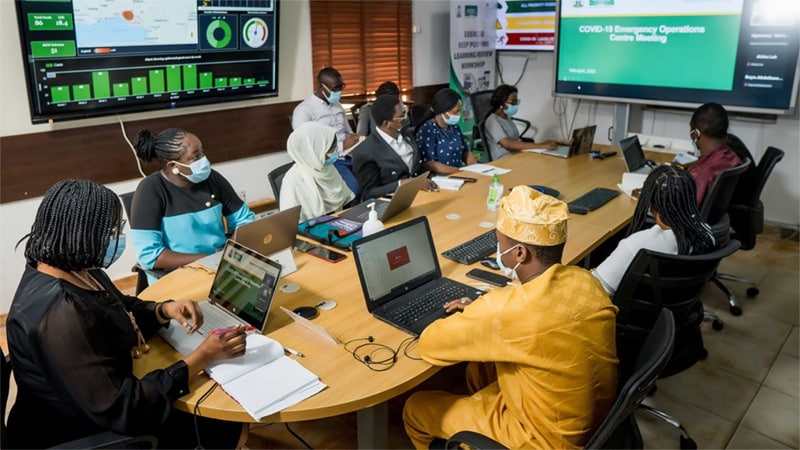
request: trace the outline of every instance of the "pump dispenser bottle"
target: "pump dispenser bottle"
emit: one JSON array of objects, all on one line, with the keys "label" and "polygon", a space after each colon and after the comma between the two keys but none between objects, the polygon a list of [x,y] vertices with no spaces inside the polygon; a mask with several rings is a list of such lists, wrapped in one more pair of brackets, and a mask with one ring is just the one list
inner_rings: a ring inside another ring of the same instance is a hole
[{"label": "pump dispenser bottle", "polygon": [[368,205],[370,209],[368,216],[368,220],[362,224],[362,236],[365,237],[378,232],[384,229],[384,224],[378,219],[378,215],[375,209],[375,203],[373,202]]}]

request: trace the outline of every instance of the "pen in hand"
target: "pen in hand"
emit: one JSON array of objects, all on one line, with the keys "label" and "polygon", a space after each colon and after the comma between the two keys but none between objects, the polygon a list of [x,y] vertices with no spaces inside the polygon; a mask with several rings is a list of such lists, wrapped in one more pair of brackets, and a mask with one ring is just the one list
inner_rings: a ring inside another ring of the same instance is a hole
[{"label": "pen in hand", "polygon": [[229,333],[238,329],[239,328],[245,328],[245,332],[248,334],[257,330],[255,327],[251,326],[244,327],[239,325],[218,329],[216,329],[211,332],[212,335],[223,335]]},{"label": "pen in hand", "polygon": [[284,346],[284,351],[289,354],[300,357],[304,357],[306,356],[302,353],[298,351]]}]

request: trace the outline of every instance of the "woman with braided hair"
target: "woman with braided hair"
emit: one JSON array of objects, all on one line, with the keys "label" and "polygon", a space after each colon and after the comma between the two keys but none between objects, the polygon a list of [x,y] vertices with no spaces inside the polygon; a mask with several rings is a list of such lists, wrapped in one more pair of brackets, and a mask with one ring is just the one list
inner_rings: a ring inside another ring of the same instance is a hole
[{"label": "woman with braided hair", "polygon": [[[605,261],[592,271],[604,287],[609,295],[613,296],[626,270],[639,250],[643,248],[669,254],[703,254],[716,247],[716,241],[710,228],[700,217],[700,213],[696,201],[696,186],[693,177],[686,171],[677,167],[668,165],[660,165],[649,174],[643,185],[627,237],[623,239]],[[647,228],[648,213],[655,218],[656,224]]]},{"label": "woman with braided hair", "polygon": [[[7,335],[18,391],[8,422],[8,437],[13,448],[45,448],[108,430],[124,434],[154,434],[164,448],[193,448],[198,445],[192,415],[172,410],[171,403],[189,392],[189,381],[211,363],[243,354],[245,350],[245,329],[238,329],[227,334],[208,336],[196,350],[177,363],[138,378],[133,373],[133,360],[150,350],[145,342],[172,319],[195,328],[202,325],[203,317],[195,301],[148,302],[119,293],[103,270],[119,258],[125,246],[121,205],[117,196],[109,189],[87,180],[65,180],[57,183],[47,191],[38,210],[25,247],[27,265],[13,300],[7,321]],[[241,432],[241,425],[198,418],[201,422],[203,444],[211,448],[233,448]],[[34,431],[42,424],[46,425],[46,433]]]},{"label": "woman with braided hair", "polygon": [[131,217],[131,238],[140,265],[146,269],[174,269],[220,250],[227,240],[226,232],[231,233],[238,227],[253,220],[254,215],[223,176],[212,169],[201,142],[196,135],[177,128],[169,128],[155,135],[146,129],[138,132],[134,146],[138,157],[146,163],[156,159],[160,164],[160,169],[141,181],[133,197]]}]

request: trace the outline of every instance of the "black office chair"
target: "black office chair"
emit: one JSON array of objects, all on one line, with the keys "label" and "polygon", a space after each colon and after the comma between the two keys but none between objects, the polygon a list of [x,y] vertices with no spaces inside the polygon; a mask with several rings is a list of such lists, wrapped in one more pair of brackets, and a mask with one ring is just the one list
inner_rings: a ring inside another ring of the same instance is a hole
[{"label": "black office chair", "polygon": [[[744,179],[740,180],[727,211],[732,231],[732,237],[741,242],[740,250],[749,250],[755,247],[757,239],[757,235],[763,233],[764,221],[764,208],[760,196],[767,181],[777,163],[784,157],[784,151],[774,147],[768,147],[757,167],[754,183],[749,183],[744,190],[741,185]],[[730,291],[722,282],[722,280],[735,281],[749,285],[746,293],[748,297],[755,297],[760,293],[756,284],[745,278],[729,274],[717,273],[714,281],[728,296]]]},{"label": "black office chair", "polygon": [[[109,431],[100,433],[58,445],[53,448],[65,449],[157,449],[157,438],[151,435],[125,436]],[[0,402],[1,413],[0,418],[0,448],[8,448],[7,426],[5,421],[12,367],[10,359],[0,349],[0,384],[2,388]],[[25,432],[37,432],[34,430],[25,430]]]},{"label": "black office chair", "polygon": [[[729,240],[723,247],[704,255],[671,255],[644,249],[639,251],[627,269],[613,298],[613,303],[619,307],[617,318],[617,351],[620,362],[620,371],[623,378],[636,370],[629,364],[640,351],[642,343],[658,318],[662,308],[668,308],[673,314],[676,325],[675,347],[669,361],[662,371],[659,377],[667,377],[687,369],[708,355],[702,340],[701,326],[704,320],[704,309],[700,297],[709,280],[713,277],[721,260],[736,251],[740,244],[735,240]],[[680,443],[682,448],[697,448],[693,440],[680,422],[667,414],[643,405],[642,410],[669,423],[679,429],[681,434]]]},{"label": "black office chair", "polygon": [[286,173],[294,164],[294,162],[289,162],[270,171],[268,175],[268,179],[274,196],[276,201],[276,206],[280,209],[280,191],[283,179]]},{"label": "black office chair", "polygon": [[[701,217],[710,226],[719,246],[727,242],[731,238],[730,227],[730,219],[727,212],[740,177],[747,171],[752,161],[746,159],[739,166],[721,171],[710,188],[706,193],[700,208]],[[710,280],[727,295],[730,312],[735,316],[742,315],[741,305],[735,295],[715,277]],[[712,312],[706,316],[714,316],[716,323],[722,323]]]},{"label": "black office chair", "polygon": [[[665,308],[661,310],[656,322],[648,334],[633,364],[634,369],[632,375],[620,383],[617,398],[611,409],[585,445],[585,449],[615,448],[643,449],[643,443],[634,412],[651,391],[661,371],[670,359],[674,344],[676,331],[672,312]],[[445,449],[458,449],[462,443],[477,449],[498,449],[506,447],[481,434],[469,431],[461,431],[452,436],[445,444]]]},{"label": "black office chair", "polygon": [[409,125],[408,130],[412,135],[416,134],[416,130],[427,120],[434,116],[430,106],[425,104],[415,104],[410,106],[408,111],[409,119]]},{"label": "black office chair", "polygon": [[[471,148],[475,149],[475,136],[477,135],[481,140],[481,144],[488,156],[488,160],[492,160],[489,154],[488,147],[484,142],[482,133],[479,126],[493,110],[490,103],[493,90],[485,90],[470,94],[470,100],[472,107],[475,124],[472,137]],[[518,122],[524,126],[520,134],[522,140],[533,142],[532,138],[523,137],[532,127],[531,122],[517,117],[510,117],[513,121]]]},{"label": "black office chair", "polygon": [[[148,273],[158,279],[170,272],[166,270],[152,269],[146,269],[137,263],[131,268],[131,272],[137,273],[136,296],[149,286],[148,277]],[[119,195],[123,205],[130,224],[130,222],[132,207],[132,198],[135,192],[130,192]]]}]

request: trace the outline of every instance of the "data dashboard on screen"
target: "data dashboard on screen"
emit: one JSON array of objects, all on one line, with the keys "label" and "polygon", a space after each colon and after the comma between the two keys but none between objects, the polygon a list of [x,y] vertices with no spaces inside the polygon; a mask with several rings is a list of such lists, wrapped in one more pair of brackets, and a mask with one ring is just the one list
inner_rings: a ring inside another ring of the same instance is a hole
[{"label": "data dashboard on screen", "polygon": [[278,0],[16,0],[16,6],[33,123],[180,107],[277,95],[277,70]]},{"label": "data dashboard on screen", "polygon": [[800,2],[776,0],[684,0],[661,1],[640,0],[570,0],[559,2],[558,12],[554,95],[585,97],[642,103],[684,106],[713,102],[720,103],[733,110],[778,114],[790,112],[795,108],[798,78],[798,57],[800,46]]},{"label": "data dashboard on screen", "polygon": [[555,31],[556,1],[502,0],[497,0],[496,38],[496,50],[553,51]]}]

